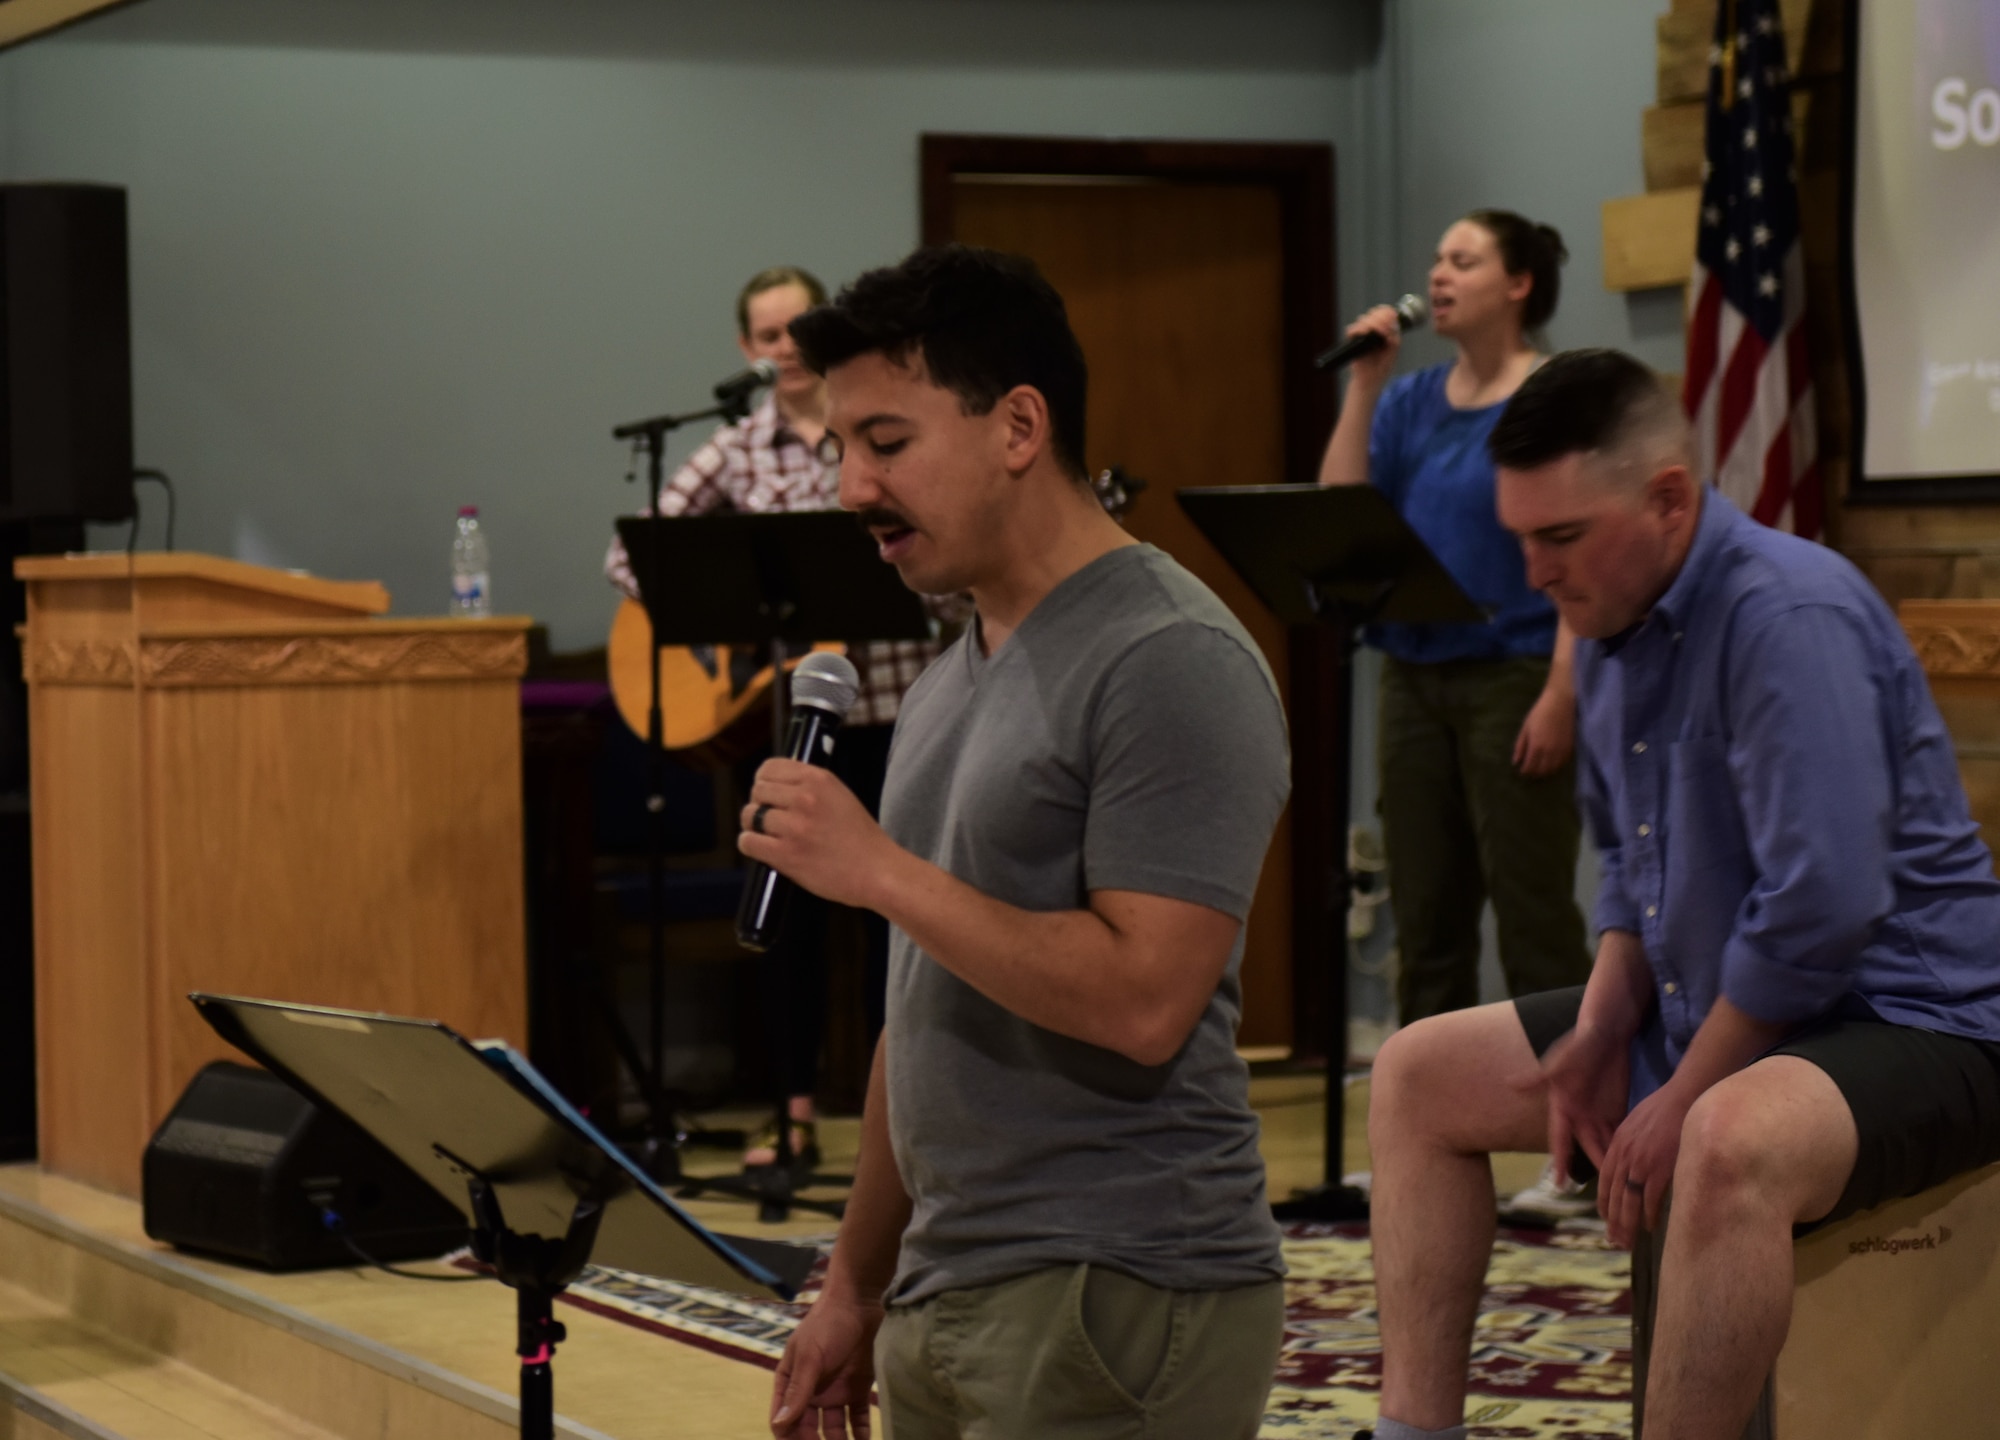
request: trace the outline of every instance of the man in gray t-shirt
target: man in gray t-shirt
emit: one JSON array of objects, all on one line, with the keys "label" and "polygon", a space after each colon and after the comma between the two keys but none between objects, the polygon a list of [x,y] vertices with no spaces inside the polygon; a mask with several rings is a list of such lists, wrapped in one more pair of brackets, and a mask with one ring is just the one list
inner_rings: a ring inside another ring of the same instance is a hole
[{"label": "man in gray t-shirt", "polygon": [[911,690],[898,721],[879,827],[829,772],[778,759],[762,768],[746,809],[742,848],[819,895],[879,911],[893,926],[887,1025],[871,1079],[855,1188],[821,1297],[789,1345],[773,1393],[777,1435],[864,1433],[876,1380],[895,1440],[959,1436],[1255,1436],[1283,1321],[1278,1236],[1267,1207],[1244,1066],[1235,1053],[1243,922],[1289,782],[1283,712],[1269,671],[1243,627],[1204,585],[1159,551],[1135,543],[1098,507],[1081,468],[1084,364],[1058,297],[1025,260],[948,246],[863,276],[836,301],[793,322],[804,355],[828,378],[829,432],[842,446],[841,494],[912,589],[973,596],[977,620]]},{"label": "man in gray t-shirt", "polygon": [[[1247,913],[1270,834],[1287,795],[1287,745],[1276,688],[1254,643],[1214,594],[1152,546],[1128,546],[1107,553],[1058,584],[996,653],[984,656],[975,631],[950,648],[910,692],[893,747],[882,822],[893,840],[991,897],[1034,912],[1084,909],[1092,892],[1109,890],[1175,897],[1239,918]],[[888,1008],[888,1092],[896,1163],[914,1207],[889,1300],[896,1305],[1054,1265],[1093,1262],[1167,1289],[1216,1291],[1279,1276],[1278,1235],[1265,1200],[1255,1121],[1234,1039],[1240,1012],[1240,934],[1192,1032],[1165,1063],[1149,1064],[1048,1031],[995,1003],[893,930]]]}]

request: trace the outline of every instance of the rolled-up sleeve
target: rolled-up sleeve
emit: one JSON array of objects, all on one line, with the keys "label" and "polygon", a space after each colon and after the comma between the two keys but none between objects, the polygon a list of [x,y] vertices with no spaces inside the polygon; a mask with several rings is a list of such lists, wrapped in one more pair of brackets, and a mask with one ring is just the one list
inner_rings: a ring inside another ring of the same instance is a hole
[{"label": "rolled-up sleeve", "polygon": [[1854,966],[1895,899],[1891,874],[1895,762],[1888,719],[1891,700],[1857,617],[1829,604],[1789,607],[1739,636],[1728,665],[1729,771],[1739,802],[1752,879],[1722,953],[1721,990],[1740,1010],[1766,1023],[1796,1025],[1825,1012],[1850,989]]}]

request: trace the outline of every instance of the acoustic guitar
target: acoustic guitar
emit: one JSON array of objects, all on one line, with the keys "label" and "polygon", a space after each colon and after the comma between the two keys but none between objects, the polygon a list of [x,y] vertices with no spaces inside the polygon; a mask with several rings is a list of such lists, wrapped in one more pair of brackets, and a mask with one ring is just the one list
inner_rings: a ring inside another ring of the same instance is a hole
[{"label": "acoustic guitar", "polygon": [[[659,646],[664,746],[688,763],[704,768],[725,766],[754,753],[768,737],[769,705],[775,671],[757,647],[720,645],[697,647]],[[614,616],[607,647],[608,678],[619,715],[637,736],[646,737],[650,692],[648,660],[652,626],[641,603],[627,597]],[[812,649],[843,651],[841,643],[821,643]],[[803,653],[787,660],[788,672],[804,658]]]},{"label": "acoustic guitar", "polygon": [[[659,646],[664,746],[689,764],[709,769],[726,766],[757,752],[768,737],[770,699],[775,673],[756,647],[719,645],[695,647]],[[650,690],[648,658],[652,627],[641,603],[627,597],[614,616],[607,647],[608,678],[619,715],[638,737],[646,737]],[[1092,480],[1092,488],[1108,513],[1121,518],[1144,487],[1144,481],[1127,476],[1121,467],[1111,467]],[[815,651],[843,651],[845,646],[834,642],[813,645]],[[805,657],[803,651],[785,662],[788,672]]]}]

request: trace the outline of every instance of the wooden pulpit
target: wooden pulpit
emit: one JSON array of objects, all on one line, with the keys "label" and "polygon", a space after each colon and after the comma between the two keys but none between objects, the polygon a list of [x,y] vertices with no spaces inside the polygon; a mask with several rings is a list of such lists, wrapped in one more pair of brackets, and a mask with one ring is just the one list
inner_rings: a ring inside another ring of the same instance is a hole
[{"label": "wooden pulpit", "polygon": [[1979,823],[1988,846],[2000,858],[2000,600],[1906,600],[1898,606],[1898,618],[1918,656],[1953,741],[1974,819]]},{"label": "wooden pulpit", "polygon": [[40,1156],[45,1169],[128,1194],[137,1194],[144,1143],[196,1070],[230,1053],[184,998],[197,989],[440,1018],[464,1034],[527,1040],[518,679],[525,668],[527,620],[382,619],[389,597],[379,584],[333,582],[208,556],[93,554],[19,559],[15,573],[28,584],[23,663],[29,688]]}]

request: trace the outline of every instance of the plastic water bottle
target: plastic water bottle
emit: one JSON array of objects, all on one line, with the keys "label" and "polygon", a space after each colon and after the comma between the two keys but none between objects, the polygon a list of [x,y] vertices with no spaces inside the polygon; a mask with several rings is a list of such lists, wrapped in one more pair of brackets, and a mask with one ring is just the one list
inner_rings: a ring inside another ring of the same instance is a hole
[{"label": "plastic water bottle", "polygon": [[480,526],[476,507],[467,506],[459,508],[452,550],[452,592],[449,614],[456,618],[488,618],[491,614],[488,544]]}]

